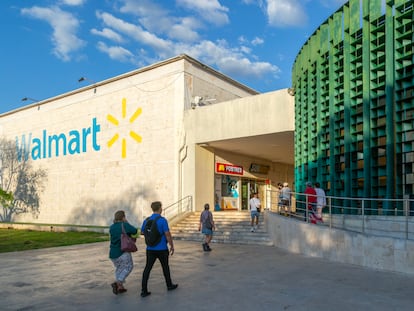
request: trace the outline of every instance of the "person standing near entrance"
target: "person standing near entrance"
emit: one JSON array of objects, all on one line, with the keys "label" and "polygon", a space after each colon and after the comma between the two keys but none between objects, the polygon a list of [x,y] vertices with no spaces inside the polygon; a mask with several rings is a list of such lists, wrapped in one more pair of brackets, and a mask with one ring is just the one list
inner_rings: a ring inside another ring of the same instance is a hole
[{"label": "person standing near entrance", "polygon": [[[142,286],[141,297],[145,297],[151,294],[148,290],[148,281],[151,270],[157,258],[160,262],[168,291],[175,290],[178,286],[178,284],[173,284],[170,276],[169,259],[169,255],[174,255],[174,246],[172,236],[169,229],[168,222],[165,218],[161,216],[162,210],[162,204],[159,200],[151,203],[153,214],[148,218],[156,221],[157,228],[161,238],[155,246],[147,245],[146,254],[146,263],[142,277]],[[143,223],[141,229],[141,234],[144,235],[147,219]],[[170,251],[168,248],[167,242],[170,246]]]},{"label": "person standing near entrance", "polygon": [[315,213],[316,211],[316,207],[317,199],[316,192],[311,182],[307,181],[306,184],[305,194],[308,205],[306,208],[308,209],[307,213],[309,213],[309,217],[308,221],[312,223],[316,223],[317,222]]},{"label": "person standing near entrance", "polygon": [[313,210],[316,206],[317,200],[316,192],[310,181],[306,182],[306,187],[305,192],[304,192],[307,198],[308,204],[308,208],[309,210]]},{"label": "person standing near entrance", "polygon": [[319,221],[323,221],[322,218],[322,211],[323,209],[326,205],[326,195],[324,190],[320,187],[320,183],[316,181],[315,185],[315,189],[317,197],[316,207],[317,217]]},{"label": "person standing near entrance", "polygon": [[200,218],[199,228],[198,230],[202,232],[205,236],[204,243],[202,244],[204,252],[205,251],[211,251],[209,244],[211,241],[213,235],[213,231],[215,228],[215,226],[212,213],[209,210],[209,205],[207,202],[204,206],[204,211],[201,213]]},{"label": "person standing near entrance", "polygon": [[249,202],[249,207],[251,214],[251,232],[255,232],[257,229],[259,221],[259,218],[261,206],[260,199],[259,201],[257,192],[255,192]]},{"label": "person standing near entrance", "polygon": [[292,197],[291,190],[287,182],[284,182],[280,193],[281,193],[280,195],[282,203],[282,204],[285,214],[288,213],[290,214],[291,210],[290,211],[291,201],[291,195]]}]

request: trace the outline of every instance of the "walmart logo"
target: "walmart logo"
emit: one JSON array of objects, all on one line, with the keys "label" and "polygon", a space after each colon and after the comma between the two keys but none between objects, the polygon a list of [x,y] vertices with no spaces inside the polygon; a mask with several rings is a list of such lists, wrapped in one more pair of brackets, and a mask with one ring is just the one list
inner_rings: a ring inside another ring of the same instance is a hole
[{"label": "walmart logo", "polygon": [[[91,151],[100,151],[101,147],[99,143],[98,135],[101,131],[101,126],[96,117],[91,120],[91,124],[80,129],[74,129],[70,130],[66,133],[51,134],[45,129],[42,131],[40,136],[35,136],[31,133],[22,135],[20,139],[16,136],[16,148],[19,161],[31,159],[37,160],[84,153]],[[123,128],[133,124],[142,112],[141,108],[136,109],[130,118],[126,121],[126,98],[122,100],[122,111],[121,109],[122,120],[120,121],[111,114],[107,114],[107,120],[116,127],[120,127],[121,123],[127,121],[127,124],[123,124]],[[121,157],[126,159],[127,140],[117,132],[112,137],[107,143],[109,149],[121,138]],[[136,143],[140,143],[143,138],[134,131],[130,130],[129,135]]]},{"label": "walmart logo", "polygon": [[[129,131],[129,136],[134,140],[139,143],[141,143],[142,139],[141,135],[140,137],[136,132],[132,131]],[[121,124],[120,123],[115,117],[110,114],[107,115],[107,120],[111,123],[117,127]],[[129,119],[129,123],[133,123],[140,114],[141,114],[142,110],[141,108],[138,108]],[[122,143],[121,150],[121,154],[122,158],[126,158],[126,138],[122,138],[121,143]],[[117,132],[108,142],[107,144],[109,148],[116,142],[118,141],[120,136]],[[123,98],[122,103],[122,119],[124,120],[126,117],[126,100],[127,99]]]}]

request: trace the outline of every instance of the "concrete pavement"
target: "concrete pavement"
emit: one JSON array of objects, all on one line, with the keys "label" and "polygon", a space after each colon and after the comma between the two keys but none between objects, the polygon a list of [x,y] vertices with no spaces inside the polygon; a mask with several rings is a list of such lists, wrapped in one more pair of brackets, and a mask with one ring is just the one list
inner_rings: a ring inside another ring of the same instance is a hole
[{"label": "concrete pavement", "polygon": [[113,295],[110,284],[113,280],[113,267],[108,257],[108,242],[101,243],[0,254],[1,310],[57,310],[61,311],[74,310],[220,310],[256,310],[331,310],[340,311],[345,310],[406,311],[414,309],[414,277],[402,274],[383,272],[350,265],[334,263],[319,259],[290,254],[275,247],[250,245],[212,244],[213,252],[204,253],[199,242],[175,241],[176,253],[171,257],[170,264],[173,281],[179,284],[178,290],[167,292],[159,263],[155,265],[149,280],[149,289],[153,294],[145,298],[139,297],[141,277],[145,258],[143,239],[138,241],[139,251],[133,254],[135,266],[125,285],[128,290],[125,294]]}]

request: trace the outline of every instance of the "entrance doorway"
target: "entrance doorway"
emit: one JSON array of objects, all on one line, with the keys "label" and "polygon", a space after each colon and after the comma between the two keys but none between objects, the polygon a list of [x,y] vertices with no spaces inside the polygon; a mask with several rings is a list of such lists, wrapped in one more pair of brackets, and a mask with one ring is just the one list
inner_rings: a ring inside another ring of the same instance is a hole
[{"label": "entrance doorway", "polygon": [[242,178],[241,183],[241,209],[244,210],[249,210],[249,201],[252,196],[252,194],[257,192],[259,195],[260,200],[263,202],[263,200],[262,199],[265,187],[265,182],[260,180]]},{"label": "entrance doorway", "polygon": [[215,202],[214,211],[228,211],[235,210],[242,211],[240,210],[249,211],[249,201],[253,193],[258,193],[258,196],[262,203],[262,207],[264,207],[265,191],[266,187],[265,180],[249,179],[226,175],[216,174],[215,177]]}]

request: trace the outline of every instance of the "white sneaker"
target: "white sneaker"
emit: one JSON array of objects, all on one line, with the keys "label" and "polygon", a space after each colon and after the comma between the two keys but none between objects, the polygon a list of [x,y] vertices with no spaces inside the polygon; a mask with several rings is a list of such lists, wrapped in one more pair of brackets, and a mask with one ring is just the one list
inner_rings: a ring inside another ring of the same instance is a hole
[{"label": "white sneaker", "polygon": [[254,227],[251,227],[251,230],[249,231],[254,232],[255,231]]},{"label": "white sneaker", "polygon": [[257,224],[255,227],[254,225],[254,230],[257,230],[258,228]]}]

